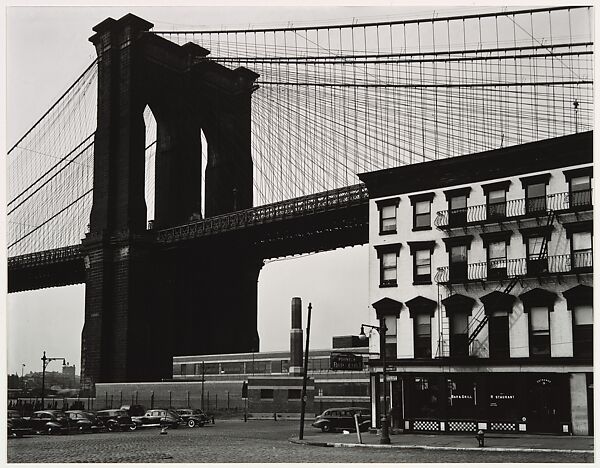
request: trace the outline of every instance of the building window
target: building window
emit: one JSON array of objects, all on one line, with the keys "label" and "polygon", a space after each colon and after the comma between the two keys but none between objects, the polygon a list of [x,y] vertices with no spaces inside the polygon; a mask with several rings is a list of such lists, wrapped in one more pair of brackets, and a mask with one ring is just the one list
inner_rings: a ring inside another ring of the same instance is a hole
[{"label": "building window", "polygon": [[592,268],[592,236],[591,232],[576,232],[572,234],[571,241],[571,261],[572,269]]},{"label": "building window", "polygon": [[455,357],[461,357],[468,356],[468,314],[464,312],[456,312],[449,317],[450,331],[450,356]]},{"label": "building window", "polygon": [[260,389],[260,398],[263,399],[270,399],[272,400],[274,396],[274,390],[272,389],[266,389],[262,388],[264,389]]},{"label": "building window", "polygon": [[431,320],[434,315],[438,304],[433,300],[422,296],[418,296],[405,302],[408,308],[410,316],[413,320],[414,354],[415,358],[432,358],[431,332]]},{"label": "building window", "polygon": [[459,195],[450,198],[449,203],[449,224],[451,227],[456,226],[464,226],[467,221],[467,195]]},{"label": "building window", "polygon": [[471,314],[475,301],[473,298],[459,294],[454,294],[442,300],[445,309],[446,315],[449,319],[450,335],[450,357],[469,356],[468,331],[468,318]]},{"label": "building window", "polygon": [[431,230],[431,204],[435,195],[432,191],[431,193],[418,194],[409,196],[410,201],[413,208],[413,231],[427,230]]},{"label": "building window", "polygon": [[533,214],[545,212],[547,208],[546,201],[546,187],[549,181],[551,174],[543,174],[535,176],[522,178],[520,179],[525,190],[525,194],[526,198],[525,203],[525,210],[526,214]]},{"label": "building window", "polygon": [[489,354],[490,358],[509,358],[509,331],[508,312],[504,311],[494,311],[489,318],[488,326],[489,334]]},{"label": "building window", "polygon": [[488,316],[488,331],[489,341],[488,345],[490,358],[506,358],[510,356],[509,343],[509,315],[512,311],[513,304],[516,297],[507,293],[496,290],[479,298],[484,306],[486,316]]},{"label": "building window", "polygon": [[494,191],[490,191],[487,196],[487,219],[493,220],[496,219],[501,219],[506,217],[506,190],[496,190]]},{"label": "building window", "polygon": [[512,181],[503,181],[490,184],[482,185],[483,190],[486,196],[486,216],[488,220],[496,220],[505,218],[507,214],[506,193]]},{"label": "building window", "polygon": [[379,231],[380,235],[393,234],[397,233],[397,209],[400,199],[396,197],[394,198],[376,201],[379,212]]},{"label": "building window", "polygon": [[573,353],[574,357],[583,358],[593,358],[593,287],[580,284],[562,293],[567,302],[567,309],[572,312],[573,330]]},{"label": "building window", "polygon": [[401,244],[387,244],[379,246],[375,246],[380,265],[380,287],[388,287],[397,286],[397,261]]},{"label": "building window", "polygon": [[414,352],[415,358],[431,358],[431,317],[429,314],[416,314],[414,318]]},{"label": "building window", "polygon": [[548,272],[548,243],[550,243],[553,226],[545,226],[545,227],[521,229],[520,231],[523,237],[523,240],[526,246],[526,263],[528,275],[537,275]]},{"label": "building window", "polygon": [[587,357],[591,358],[593,355],[593,309],[592,305],[579,305],[573,307],[573,353],[574,357]]},{"label": "building window", "polygon": [[380,322],[380,326],[384,325],[387,329],[385,334],[383,337],[386,358],[396,359],[397,355],[397,320],[400,314],[400,311],[403,305],[402,303],[386,297],[372,304],[373,308],[375,309],[377,318]]},{"label": "building window", "polygon": [[467,236],[462,236],[446,238],[442,239],[446,246],[446,249],[449,254],[449,278],[450,282],[460,282],[468,280],[468,252],[473,236],[469,235]]},{"label": "building window", "polygon": [[392,252],[382,254],[381,261],[381,285],[397,285],[397,255]]},{"label": "building window", "polygon": [[422,284],[424,283],[429,284],[431,283],[431,252],[428,250],[416,250],[414,257],[414,282]]},{"label": "building window", "polygon": [[407,385],[409,394],[412,401],[410,405],[407,405],[406,411],[407,417],[418,418],[439,418],[440,410],[443,406],[443,388],[440,388],[443,381],[438,383],[438,379],[434,378],[424,377],[407,378]]},{"label": "building window", "polygon": [[542,251],[544,241],[544,237],[531,237],[527,239],[527,274],[538,274],[548,271],[548,266],[547,251]]},{"label": "building window", "polygon": [[557,298],[556,293],[540,288],[534,288],[518,296],[523,304],[524,312],[529,314],[529,352],[530,356],[551,356],[550,328],[550,317],[549,313],[553,311],[555,302]]},{"label": "building window", "polygon": [[507,278],[508,274],[507,250],[507,246],[510,242],[512,231],[498,231],[500,232],[485,233],[481,233],[483,244],[487,251],[487,279],[494,280]]},{"label": "building window", "polygon": [[181,364],[181,375],[184,376],[189,375],[189,371],[192,369],[189,369],[191,366],[187,364]]},{"label": "building window", "polygon": [[431,202],[427,201],[417,202],[414,206],[414,229],[431,228]]},{"label": "building window", "polygon": [[456,189],[445,191],[444,193],[448,202],[448,223],[450,227],[457,227],[466,225],[467,221],[467,200],[471,190],[470,186],[465,188]]},{"label": "building window", "polygon": [[419,241],[415,242],[408,242],[413,260],[413,284],[431,284],[431,258],[435,245],[435,241]]},{"label": "building window", "polygon": [[573,209],[582,208],[589,208],[592,204],[592,198],[591,181],[593,169],[592,166],[564,171],[565,178],[569,185],[569,208]]},{"label": "building window", "polygon": [[450,247],[449,264],[449,273],[451,282],[462,281],[466,280],[468,277],[468,250],[466,245],[462,245]]},{"label": "building window", "polygon": [[569,189],[570,208],[582,207],[587,206],[591,206],[592,202],[591,193],[591,178],[588,176],[584,176],[580,177],[575,177],[570,180]]},{"label": "building window", "polygon": [[447,392],[447,403],[448,417],[453,419],[472,418],[476,418],[477,396],[477,386],[473,379],[468,376],[457,376],[450,379],[446,379]]},{"label": "building window", "polygon": [[288,400],[300,400],[301,398],[301,390],[299,389],[288,389]]},{"label": "building window", "polygon": [[547,307],[531,307],[529,314],[530,324],[529,331],[530,329],[529,340],[530,356],[550,356],[551,352],[550,341],[549,312]]},{"label": "building window", "polygon": [[546,210],[546,184],[542,183],[538,183],[536,184],[532,184],[527,186],[526,191],[526,213],[535,213],[542,212]]},{"label": "building window", "polygon": [[393,315],[389,315],[384,317],[386,329],[385,338],[385,351],[387,359],[397,359],[397,317]]},{"label": "building window", "polygon": [[488,279],[502,279],[507,277],[506,241],[501,241],[499,242],[493,242],[489,244],[487,248],[488,256]]}]

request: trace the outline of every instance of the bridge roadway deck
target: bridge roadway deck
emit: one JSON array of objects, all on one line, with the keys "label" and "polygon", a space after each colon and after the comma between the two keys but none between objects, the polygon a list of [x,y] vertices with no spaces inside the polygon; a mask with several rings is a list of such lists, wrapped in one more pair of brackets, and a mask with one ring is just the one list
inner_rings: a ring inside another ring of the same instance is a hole
[{"label": "bridge roadway deck", "polygon": [[[245,238],[250,239],[258,253],[264,259],[311,252],[330,250],[342,247],[363,244],[368,241],[368,195],[366,187],[362,184],[351,186],[225,214],[162,230],[149,230],[145,233],[159,249],[173,249],[192,245],[215,237],[242,231]],[[85,259],[79,244],[12,257],[8,259],[8,273],[9,292],[14,292],[83,283],[85,282]]]}]

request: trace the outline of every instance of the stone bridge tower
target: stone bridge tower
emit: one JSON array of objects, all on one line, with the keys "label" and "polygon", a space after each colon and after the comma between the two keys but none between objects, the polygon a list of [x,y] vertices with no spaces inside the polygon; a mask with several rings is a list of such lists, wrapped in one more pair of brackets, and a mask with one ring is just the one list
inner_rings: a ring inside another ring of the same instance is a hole
[{"label": "stone bridge tower", "polygon": [[251,97],[258,75],[245,68],[231,70],[205,58],[210,52],[192,43],[179,46],[150,32],[151,23],[130,14],[118,20],[110,18],[97,25],[91,38],[98,54],[98,105],[94,152],[94,185],[90,229],[83,242],[86,270],[85,323],[82,335],[82,375],[84,383],[153,380],[171,376],[173,354],[249,351],[258,348],[256,325],[256,283],[262,261],[247,254],[243,241],[206,242],[177,248],[158,248],[147,226],[145,196],[145,139],[144,108],[150,106],[157,123],[154,229],[160,229],[186,223],[201,208],[201,128],[205,135],[209,154],[205,178],[205,215],[212,216],[252,206],[253,188],[251,145]]}]

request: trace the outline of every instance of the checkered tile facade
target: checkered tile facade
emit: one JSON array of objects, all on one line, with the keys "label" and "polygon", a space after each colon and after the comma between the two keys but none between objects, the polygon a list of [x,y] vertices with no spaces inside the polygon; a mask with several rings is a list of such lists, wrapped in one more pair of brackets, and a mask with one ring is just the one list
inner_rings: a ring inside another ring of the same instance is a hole
[{"label": "checkered tile facade", "polygon": [[514,423],[504,422],[491,422],[490,425],[490,431],[516,431],[518,426]]},{"label": "checkered tile facade", "polygon": [[461,421],[449,421],[448,424],[448,430],[452,432],[477,432],[477,425],[475,422]]},{"label": "checkered tile facade", "polygon": [[439,422],[435,421],[414,421],[413,424],[413,430],[418,431],[437,431],[440,429],[439,426]]}]

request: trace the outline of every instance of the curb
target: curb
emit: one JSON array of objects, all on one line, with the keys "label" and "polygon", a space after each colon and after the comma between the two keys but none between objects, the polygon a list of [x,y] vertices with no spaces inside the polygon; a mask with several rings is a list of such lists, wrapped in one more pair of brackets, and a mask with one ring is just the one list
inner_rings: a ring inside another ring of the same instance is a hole
[{"label": "curb", "polygon": [[574,449],[560,449],[538,448],[491,447],[457,447],[437,446],[415,445],[382,445],[350,443],[324,442],[315,442],[290,438],[289,442],[296,444],[326,447],[343,448],[341,447],[352,448],[395,449],[440,450],[451,451],[467,451],[480,452],[484,451],[493,452],[514,452],[537,453],[552,453],[575,454],[593,454],[594,450]]}]

